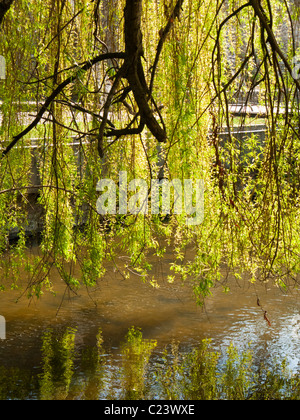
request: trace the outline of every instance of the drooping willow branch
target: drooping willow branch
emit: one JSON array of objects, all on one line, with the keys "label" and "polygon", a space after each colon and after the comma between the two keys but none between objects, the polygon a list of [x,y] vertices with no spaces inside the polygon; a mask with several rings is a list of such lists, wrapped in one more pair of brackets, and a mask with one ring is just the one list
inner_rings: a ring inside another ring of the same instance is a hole
[{"label": "drooping willow branch", "polygon": [[[267,55],[269,55],[267,47],[269,43],[273,55],[277,56],[281,59],[286,70],[292,77],[297,90],[300,92],[300,85],[299,81],[293,77],[293,70],[288,60],[278,43],[272,27],[273,20],[271,7],[269,1],[267,2],[268,6],[268,12],[270,16],[268,19],[265,11],[262,6],[260,0],[249,0],[248,2],[238,8],[234,11],[222,21],[218,28],[215,46],[213,50],[213,63],[212,69],[213,75],[213,80],[215,80],[214,72],[215,70],[214,66],[217,60],[214,59],[214,57],[219,46],[221,32],[225,26],[232,18],[237,17],[240,12],[247,8],[251,8],[254,12],[254,15],[258,18],[260,29],[262,34],[261,45],[262,43],[262,48],[266,50]],[[229,88],[241,72],[245,66],[245,60],[231,80],[223,86],[221,92],[217,93],[217,97]],[[254,55],[254,46],[253,42],[254,38],[254,29],[251,35],[252,50],[250,54]],[[277,58],[274,63],[274,67],[277,66],[279,73],[280,70]],[[265,39],[264,31],[267,35],[267,39]]]},{"label": "drooping willow branch", "polygon": [[179,19],[184,0],[178,0],[172,13],[165,27],[166,28],[161,29],[160,34],[160,39],[157,47],[155,59],[151,71],[151,75],[150,88],[149,87],[150,94],[153,90],[153,87],[155,75],[156,70],[158,65],[161,52],[162,52],[163,46],[174,23],[176,18]]},{"label": "drooping willow branch", "polygon": [[[225,190],[224,177],[232,171],[236,175],[235,166],[230,164],[234,161],[234,156],[231,152],[231,146],[235,144],[231,135],[231,121],[229,114],[229,100],[234,98],[240,91],[245,79],[241,79],[238,87],[234,83],[246,68],[252,57],[255,64],[254,74],[250,75],[250,87],[247,91],[246,102],[243,98],[243,105],[247,105],[250,96],[256,87],[264,82],[265,94],[265,107],[269,123],[269,127],[263,161],[256,166],[256,176],[261,180],[260,176],[265,180],[259,186],[259,180],[249,184],[254,191],[260,195],[260,199],[255,203],[261,217],[268,221],[273,229],[269,228],[264,239],[267,245],[260,249],[261,244],[252,243],[260,254],[264,255],[264,275],[266,279],[271,275],[280,247],[280,241],[284,233],[284,206],[290,202],[286,195],[285,185],[287,174],[295,169],[295,163],[288,162],[284,154],[287,142],[292,138],[288,135],[289,130],[293,129],[293,133],[299,139],[297,120],[295,129],[292,123],[295,116],[291,102],[292,92],[295,98],[299,98],[300,88],[299,80],[294,77],[293,70],[286,53],[281,47],[273,28],[275,19],[270,0],[263,2],[259,0],[250,0],[225,17],[218,27],[215,45],[212,56],[212,71],[215,94],[213,100],[219,99],[220,106],[224,105],[229,137],[230,169],[226,168],[219,155],[218,144],[214,137],[216,174],[219,182],[219,187],[222,199],[240,215],[240,219],[245,223],[245,219],[242,215],[241,207],[245,204],[239,199],[242,195],[236,194],[235,181],[229,187],[230,177],[226,178],[229,188]],[[246,50],[232,77],[222,83],[221,34],[227,24],[234,18],[239,18],[239,14],[247,8],[249,12],[250,31]],[[273,216],[272,220],[268,217],[270,196],[268,194],[271,190],[273,195],[271,201]],[[284,128],[282,133],[277,133],[279,122],[283,115],[284,121],[279,126]],[[293,24],[286,0],[284,3],[289,15],[291,28]],[[228,89],[233,88],[233,97],[229,99]],[[293,39],[293,50],[295,53],[295,40]],[[257,48],[261,56],[260,62],[258,58]],[[260,168],[265,170],[260,174]],[[242,163],[237,159],[238,165]],[[238,177],[242,179],[239,172]],[[289,211],[288,206],[285,210]],[[259,34],[259,38],[255,37]]]},{"label": "drooping willow branch", "polygon": [[[15,136],[8,146],[3,150],[1,154],[3,159],[22,138],[34,129],[41,120],[43,116],[53,102],[57,97],[65,88],[76,80],[77,80],[77,73],[67,78],[64,82],[59,84],[56,88],[46,100],[39,111],[37,115],[30,125],[27,126],[22,132]],[[83,66],[79,67],[79,72],[87,71],[91,68],[96,64],[102,61],[110,59],[125,59],[125,53],[105,53],[107,54],[102,54],[87,62]]]},{"label": "drooping willow branch", "polygon": [[[283,52],[279,46],[272,28],[271,21],[272,23],[272,16],[271,11],[269,6],[270,20],[269,22],[259,1],[257,0],[251,0],[249,2],[259,19],[261,27],[267,32],[268,37],[267,39],[272,49],[272,51],[278,55],[284,64],[285,67],[291,76],[293,77],[293,71],[288,61]],[[293,78],[295,84],[300,93],[300,84],[297,79]]]},{"label": "drooping willow branch", "polygon": [[[158,142],[165,142],[167,138],[166,128],[162,117],[152,95],[154,79],[160,55],[165,41],[175,19],[179,17],[184,0],[178,0],[166,26],[162,31],[154,63],[152,68],[150,85],[148,87],[142,63],[142,58],[144,54],[143,49],[141,22],[142,22],[142,0],[127,0],[124,12],[124,18],[125,52],[108,53],[102,54],[88,61],[81,66],[78,66],[78,70],[71,76],[57,86],[45,101],[34,119],[25,129],[13,138],[6,148],[2,151],[1,156],[3,159],[9,153],[22,138],[33,130],[41,120],[48,109],[66,87],[76,81],[79,73],[88,71],[95,65],[106,60],[124,59],[121,67],[117,69],[111,89],[107,96],[103,109],[103,114],[98,136],[98,152],[100,157],[103,158],[103,138],[106,136],[119,138],[124,135],[136,134],[141,133],[145,126],[146,126]],[[117,102],[122,102],[126,105],[126,98],[131,91],[138,107],[138,111],[131,122],[123,129],[116,130],[111,127],[107,134],[108,116],[112,105]],[[125,86],[121,95],[118,91],[118,87],[122,79],[128,81],[128,86]],[[132,127],[138,116],[141,118],[137,128]],[[160,124],[155,116],[155,112],[159,114]],[[154,103],[154,110],[151,108]],[[120,95],[115,98],[116,94]]]},{"label": "drooping willow branch", "polygon": [[[173,10],[166,26],[161,32],[161,36],[157,48],[156,56],[151,71],[151,78],[149,87],[148,87],[142,64],[142,59],[144,55],[141,26],[142,10],[142,0],[127,0],[124,12],[125,26],[124,24],[125,45],[126,57],[123,65],[119,71],[107,99],[105,106],[106,115],[119,82],[122,77],[128,81],[129,87],[125,88],[116,102],[124,102],[128,94],[132,92],[139,109],[139,111],[125,129],[111,130],[105,135],[118,138],[122,136],[141,133],[146,125],[158,142],[165,142],[167,138],[166,128],[163,119],[155,102],[152,96],[153,87],[155,75],[163,45],[167,37],[176,18],[179,18],[184,0],[178,0]],[[101,125],[98,142],[98,148],[100,156],[103,152],[102,148],[105,126],[105,118]],[[155,111],[159,114],[161,124],[157,121],[150,104],[154,104]],[[137,128],[131,128],[138,115],[140,118],[140,122]]]}]

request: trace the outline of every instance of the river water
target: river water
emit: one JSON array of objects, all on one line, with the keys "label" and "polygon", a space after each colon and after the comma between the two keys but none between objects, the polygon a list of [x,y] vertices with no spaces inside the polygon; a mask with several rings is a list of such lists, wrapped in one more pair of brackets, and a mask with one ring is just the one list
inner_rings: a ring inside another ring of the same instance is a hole
[{"label": "river water", "polygon": [[[213,291],[213,296],[207,299],[203,308],[197,306],[190,287],[180,283],[168,284],[167,279],[167,269],[161,263],[153,268],[160,287],[156,288],[142,282],[139,276],[135,275],[126,280],[111,266],[107,268],[107,273],[95,288],[88,291],[82,288],[77,295],[66,293],[65,285],[58,275],[52,274],[52,280],[57,291],[56,297],[48,293],[38,300],[29,300],[24,296],[16,302],[20,295],[20,290],[9,290],[0,294],[0,314],[6,318],[6,340],[0,340],[0,398],[40,398],[40,380],[45,364],[45,354],[42,350],[43,337],[47,331],[52,331],[55,340],[56,335],[61,338],[68,328],[76,329],[75,344],[76,354],[83,354],[85,349],[95,347],[96,337],[100,328],[103,335],[103,357],[107,357],[109,369],[117,372],[120,367],[121,344],[129,328],[133,326],[140,328],[145,339],[157,340],[156,354],[161,354],[166,346],[176,340],[187,351],[198,345],[203,338],[211,338],[213,347],[222,353],[231,342],[240,350],[248,348],[249,343],[257,363],[271,363],[275,359],[286,358],[291,369],[295,371],[299,369],[300,354],[299,349],[300,325],[300,296],[296,288],[291,287],[285,292],[269,285],[253,285],[245,280],[229,280],[230,292],[224,294],[223,287],[216,287]],[[76,380],[76,376],[82,380],[90,374],[90,367],[78,363],[78,356],[73,363],[72,380]],[[263,310],[266,310],[271,326],[265,321]],[[102,399],[110,396],[102,389]],[[165,261],[166,266],[172,260],[170,255]],[[261,308],[257,304],[257,296],[260,300]],[[119,393],[114,389],[115,398]]]}]

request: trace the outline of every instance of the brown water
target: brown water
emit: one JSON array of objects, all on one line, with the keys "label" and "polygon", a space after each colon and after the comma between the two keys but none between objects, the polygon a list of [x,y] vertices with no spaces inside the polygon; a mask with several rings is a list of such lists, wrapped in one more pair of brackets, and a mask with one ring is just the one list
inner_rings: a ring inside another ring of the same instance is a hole
[{"label": "brown water", "polygon": [[[15,303],[21,291],[8,291],[0,294],[0,314],[6,318],[6,340],[0,340],[0,369],[13,369],[19,371],[30,371],[32,376],[40,374],[42,360],[41,355],[42,335],[51,327],[56,333],[72,326],[77,329],[76,340],[77,353],[87,347],[95,345],[97,331],[101,328],[107,353],[118,355],[120,351],[120,345],[130,326],[141,327],[144,338],[158,340],[157,353],[174,340],[179,341],[187,349],[197,345],[204,338],[212,338],[214,347],[222,352],[232,341],[241,350],[246,348],[250,342],[257,362],[263,361],[267,363],[275,358],[287,358],[290,367],[294,370],[299,369],[300,307],[300,295],[294,287],[283,293],[280,289],[264,285],[253,285],[245,281],[228,281],[231,288],[230,293],[224,293],[221,286],[213,289],[213,297],[207,299],[204,308],[197,307],[190,286],[179,283],[168,284],[166,277],[167,268],[160,264],[153,268],[160,285],[156,290],[148,284],[144,284],[138,276],[134,275],[126,281],[110,266],[104,279],[100,281],[97,287],[88,291],[83,289],[76,295],[65,295],[65,285],[59,277],[54,275],[52,279],[58,292],[56,296],[47,294],[38,301],[28,301],[25,296]],[[271,326],[265,321],[262,310],[257,304],[257,295],[271,322]],[[24,396],[38,398],[36,387]],[[81,370],[80,375],[84,377],[85,372]]]}]

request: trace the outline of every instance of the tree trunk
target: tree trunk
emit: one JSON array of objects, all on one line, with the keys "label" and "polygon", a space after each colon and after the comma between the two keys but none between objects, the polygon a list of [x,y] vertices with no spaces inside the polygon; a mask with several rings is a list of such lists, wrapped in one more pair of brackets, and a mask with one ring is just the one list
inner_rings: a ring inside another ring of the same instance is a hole
[{"label": "tree trunk", "polygon": [[159,142],[165,142],[167,137],[164,129],[159,124],[154,116],[153,112],[149,106],[150,96],[149,90],[147,85],[141,60],[143,56],[143,47],[141,26],[142,12],[142,0],[127,0],[124,12],[125,24],[125,45],[126,59],[124,64],[125,74],[133,93],[138,106],[141,118],[145,123],[150,131]]}]

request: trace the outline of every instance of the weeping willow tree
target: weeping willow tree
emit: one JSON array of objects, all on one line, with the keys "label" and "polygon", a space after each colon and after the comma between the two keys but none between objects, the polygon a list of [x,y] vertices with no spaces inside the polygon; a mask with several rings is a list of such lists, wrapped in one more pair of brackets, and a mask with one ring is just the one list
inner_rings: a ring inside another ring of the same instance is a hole
[{"label": "weeping willow tree", "polygon": [[[178,278],[190,281],[197,300],[201,301],[219,281],[226,288],[227,273],[231,272],[238,278],[247,273],[253,282],[271,280],[283,288],[291,278],[297,283],[300,250],[298,221],[299,217],[299,84],[297,70],[299,4],[295,1],[243,0],[121,0],[44,0],[26,1],[0,1],[1,34],[0,53],[6,58],[6,79],[0,82],[1,116],[0,221],[1,273],[15,285],[23,264],[29,273],[28,293],[39,295],[50,285],[50,271],[57,269],[70,290],[82,285],[93,286],[105,273],[105,262],[111,260],[126,278],[132,272],[156,285],[156,280],[152,277],[149,255],[163,258],[168,248],[174,255],[168,279],[171,283]],[[151,179],[205,180],[205,218],[198,226],[187,226],[185,214],[123,214],[99,215],[96,206],[99,195],[97,184],[100,179],[112,179],[119,190],[119,172],[127,172],[128,181],[139,178],[151,183]],[[36,258],[26,252],[26,236],[32,208],[40,212],[39,219],[42,225],[40,255]],[[235,136],[236,127],[253,123],[248,110],[254,103],[258,110],[256,119],[266,125],[266,135],[263,141],[253,135],[241,140]],[[9,240],[11,231],[18,232],[18,240],[12,245]],[[126,254],[126,263],[121,265],[118,256]],[[238,106],[244,118],[233,116]],[[73,274],[79,265],[82,276]],[[219,134],[226,129],[226,142]]]}]

